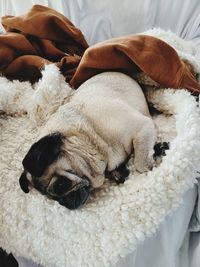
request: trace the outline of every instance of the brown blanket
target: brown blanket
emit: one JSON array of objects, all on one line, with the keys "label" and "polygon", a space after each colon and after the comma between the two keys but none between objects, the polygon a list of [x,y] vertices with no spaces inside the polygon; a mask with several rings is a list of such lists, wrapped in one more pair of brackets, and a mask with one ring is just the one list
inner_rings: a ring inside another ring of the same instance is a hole
[{"label": "brown blanket", "polygon": [[67,79],[68,82],[73,75],[85,50],[88,46],[88,45],[81,31],[74,26],[68,19],[61,14],[45,6],[36,5],[25,15],[16,17],[10,16],[6,16],[2,18],[2,23],[7,33],[0,35],[0,71],[9,78],[13,79],[28,80],[32,82],[38,80],[41,76],[41,70],[44,65],[54,62],[58,65]]},{"label": "brown blanket", "polygon": [[131,35],[106,41],[93,46],[87,49],[88,45],[81,31],[74,26],[67,18],[54,10],[40,5],[35,5],[26,15],[17,17],[9,16],[3,17],[2,23],[7,33],[0,35],[0,70],[2,74],[12,79],[28,80],[32,82],[38,80],[41,76],[41,70],[45,64],[55,62],[69,83],[76,88],[89,78],[98,73],[111,70],[124,72],[131,76],[142,71],[162,86],[174,88],[186,88],[192,91],[200,91],[200,87],[195,78],[194,74],[191,70],[179,57],[174,49],[166,43],[159,39],[150,36],[142,35]]}]

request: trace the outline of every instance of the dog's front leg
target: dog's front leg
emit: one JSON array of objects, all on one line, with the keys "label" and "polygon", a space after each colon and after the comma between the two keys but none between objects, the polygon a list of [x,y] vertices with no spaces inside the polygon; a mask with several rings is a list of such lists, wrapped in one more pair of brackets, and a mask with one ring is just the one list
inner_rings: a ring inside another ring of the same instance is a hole
[{"label": "dog's front leg", "polygon": [[134,153],[135,153],[134,164],[135,170],[141,173],[146,172],[152,169],[153,165],[153,158],[154,148],[153,150],[156,140],[156,133],[155,129],[154,124],[151,118],[145,117],[143,115],[142,122],[142,126],[138,132],[136,137],[133,139]]}]

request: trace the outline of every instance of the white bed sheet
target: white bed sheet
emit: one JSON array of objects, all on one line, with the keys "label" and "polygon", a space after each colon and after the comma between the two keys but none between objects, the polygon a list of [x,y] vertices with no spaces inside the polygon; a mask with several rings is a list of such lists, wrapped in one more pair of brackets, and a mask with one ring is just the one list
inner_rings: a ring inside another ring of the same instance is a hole
[{"label": "white bed sheet", "polygon": [[107,39],[113,37],[129,34],[141,32],[153,27],[159,27],[166,30],[169,29],[176,33],[183,38],[195,40],[200,45],[200,0],[142,0],[144,1],[136,0],[103,0],[99,1],[89,0],[9,0],[0,0],[0,16],[8,14],[17,15],[25,13],[34,4],[42,4],[53,8],[67,16],[75,25],[83,31],[90,45]]},{"label": "white bed sheet", "polygon": [[[46,5],[55,9],[67,16],[75,25],[83,31],[87,40],[90,45],[107,39],[113,37],[140,32],[153,27],[159,27],[165,29],[169,29],[186,39],[193,40],[196,42],[199,48],[199,60],[200,58],[200,0],[167,0],[169,1],[161,0],[103,0],[99,1],[89,0],[11,0],[0,0],[0,15],[10,14],[17,15],[25,13],[34,4],[41,4]],[[174,214],[166,218],[166,219],[160,227],[155,236],[147,239],[137,248],[137,250],[118,262],[114,267],[200,267],[200,233],[190,233],[189,224],[194,208],[199,186],[193,189],[188,191],[185,196],[184,201]],[[28,262],[24,259],[19,259],[19,267],[25,267],[38,266]],[[196,210],[196,218],[198,223],[200,212],[199,205]],[[199,231],[199,225],[196,224],[191,231]]]}]

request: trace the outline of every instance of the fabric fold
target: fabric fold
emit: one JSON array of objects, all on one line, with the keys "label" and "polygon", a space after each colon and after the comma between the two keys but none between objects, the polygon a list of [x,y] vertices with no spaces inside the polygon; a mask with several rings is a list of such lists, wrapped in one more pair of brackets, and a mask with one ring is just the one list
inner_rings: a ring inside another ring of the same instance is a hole
[{"label": "fabric fold", "polygon": [[94,75],[104,71],[121,71],[133,77],[139,72],[143,72],[149,76],[152,79],[157,82],[162,86],[173,88],[186,88],[195,91],[200,91],[200,86],[192,72],[185,62],[181,60],[175,50],[165,42],[157,38],[151,36],[138,34],[140,35],[130,35],[105,41],[97,44],[87,49],[85,52],[78,68],[70,83],[74,88],[78,88],[82,83]]},{"label": "fabric fold", "polygon": [[69,19],[51,8],[39,5],[35,5],[27,14],[20,16],[6,16],[2,18],[2,24],[7,32],[0,36],[0,72],[10,79],[28,80],[33,83],[41,77],[41,71],[46,64],[55,63],[60,69],[66,80],[72,87],[77,88],[84,82],[91,77],[99,73],[106,71],[117,71],[125,73],[133,77],[139,73],[142,72],[158,83],[162,86],[172,88],[185,88],[195,92],[200,92],[200,86],[197,81],[194,72],[187,63],[180,59],[175,49],[165,42],[155,37],[140,34],[136,35],[132,35],[111,39],[97,44],[88,48],[88,45],[81,31],[73,25]]},{"label": "fabric fold", "polygon": [[[69,81],[72,77],[75,62],[77,67],[81,57],[88,45],[81,31],[72,24],[65,16],[50,8],[36,4],[26,15],[18,16],[6,16],[2,18],[2,24],[7,32],[7,33],[0,35],[0,71],[6,76],[11,79],[28,80],[35,83],[41,76],[41,69],[48,63],[56,63],[63,69],[65,65],[66,67],[64,72]],[[62,66],[62,62],[65,62],[64,66]],[[68,63],[66,65],[66,57]],[[34,54],[37,57],[33,57]]]}]

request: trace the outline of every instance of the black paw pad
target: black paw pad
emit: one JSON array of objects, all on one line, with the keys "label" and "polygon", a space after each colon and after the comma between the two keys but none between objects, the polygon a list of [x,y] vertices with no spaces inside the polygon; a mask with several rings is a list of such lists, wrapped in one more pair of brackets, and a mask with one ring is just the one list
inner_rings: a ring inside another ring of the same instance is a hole
[{"label": "black paw pad", "polygon": [[156,144],[155,143],[154,150],[155,151],[153,156],[154,158],[159,157],[166,156],[166,155],[165,151],[168,150],[169,150],[169,142],[160,142]]},{"label": "black paw pad", "polygon": [[118,184],[123,183],[125,182],[127,177],[128,177],[130,172],[127,166],[124,163],[120,165],[114,170],[112,171],[107,171],[106,170],[105,175],[108,179],[113,180]]}]

